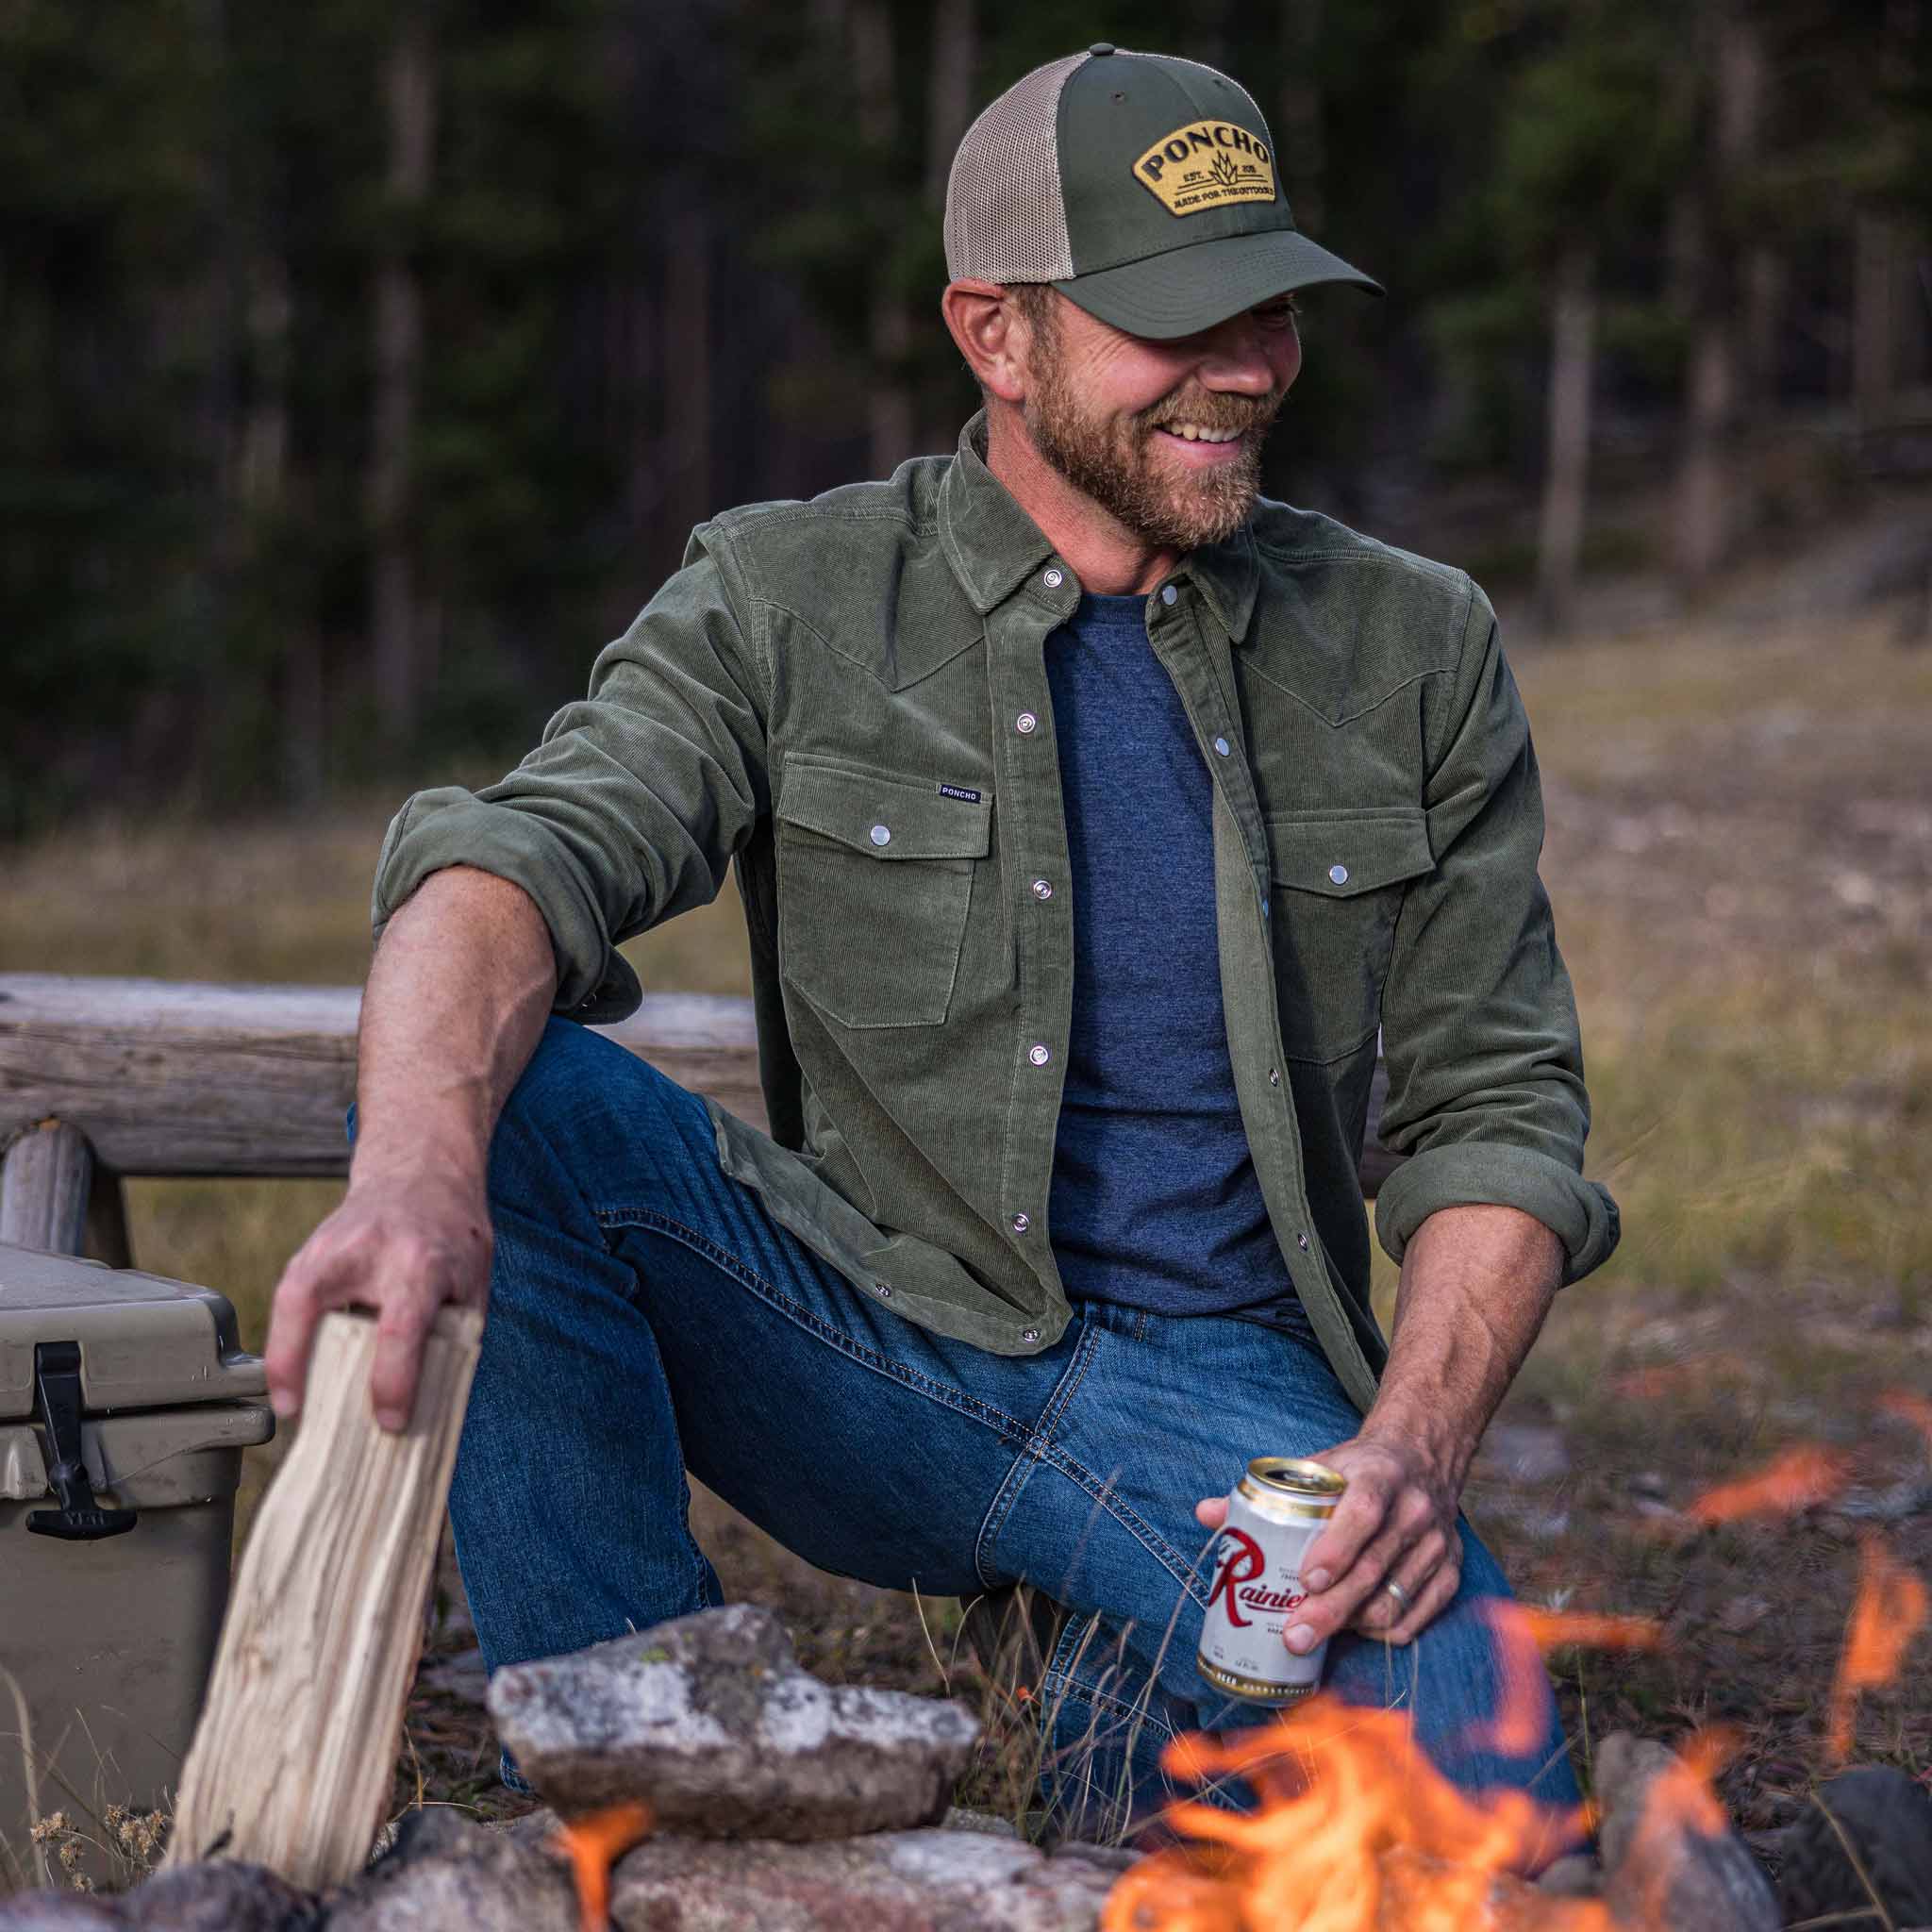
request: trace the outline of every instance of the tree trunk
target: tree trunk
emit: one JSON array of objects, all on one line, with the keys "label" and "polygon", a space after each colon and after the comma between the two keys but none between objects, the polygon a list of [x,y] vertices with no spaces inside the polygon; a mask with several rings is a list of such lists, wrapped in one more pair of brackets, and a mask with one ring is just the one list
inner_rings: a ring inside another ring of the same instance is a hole
[{"label": "tree trunk", "polygon": [[714,513],[711,438],[713,382],[710,350],[714,324],[708,214],[692,183],[688,183],[669,222],[664,289],[664,433],[670,474],[667,495],[679,543],[687,531]]},{"label": "tree trunk", "polygon": [[[874,261],[868,308],[868,399],[867,421],[870,474],[884,476],[915,450],[914,407],[907,361],[912,337],[909,320],[888,268]],[[849,13],[849,39],[860,131],[877,168],[889,180],[901,129],[895,74],[897,62],[891,14],[885,0],[856,0]]]},{"label": "tree trunk", "polygon": [[1540,615],[1543,630],[1554,635],[1567,629],[1572,616],[1585,523],[1597,301],[1595,252],[1590,243],[1577,241],[1565,249],[1558,264],[1553,306],[1546,432],[1546,458],[1540,527],[1538,591]]},{"label": "tree trunk", "polygon": [[975,103],[979,36],[976,0],[937,0],[932,21],[927,117],[926,199],[935,211],[942,209],[953,156],[972,119]]},{"label": "tree trunk", "polygon": [[1737,529],[1748,520],[1736,448],[1743,347],[1740,294],[1741,251],[1730,218],[1739,187],[1757,157],[1763,116],[1766,65],[1760,32],[1740,0],[1706,0],[1700,24],[1713,55],[1706,108],[1707,132],[1682,233],[1683,271],[1689,284],[1690,328],[1674,532],[1676,570],[1681,591],[1694,598],[1732,551]]},{"label": "tree trunk", "polygon": [[1280,13],[1283,82],[1278,96],[1274,129],[1282,187],[1300,230],[1319,236],[1324,220],[1324,183],[1325,155],[1318,66],[1323,0],[1283,0]]},{"label": "tree trunk", "polygon": [[416,730],[421,698],[411,466],[419,396],[423,326],[421,284],[415,259],[415,229],[428,196],[438,97],[433,45],[425,19],[414,11],[401,17],[383,69],[381,86],[389,142],[386,225],[376,270],[374,305],[374,404],[367,496],[371,533],[370,612],[374,683],[379,736],[391,750],[408,744]]},{"label": "tree trunk", "polygon": [[1883,426],[1888,420],[1894,385],[1895,350],[1897,225],[1888,215],[1864,209],[1856,217],[1852,332],[1852,376],[1855,411],[1858,429],[1866,434]]}]

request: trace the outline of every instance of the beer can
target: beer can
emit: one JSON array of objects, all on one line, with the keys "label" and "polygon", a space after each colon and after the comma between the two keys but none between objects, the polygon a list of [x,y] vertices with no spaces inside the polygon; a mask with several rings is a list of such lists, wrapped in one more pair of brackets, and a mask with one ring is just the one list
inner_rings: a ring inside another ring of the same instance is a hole
[{"label": "beer can", "polygon": [[1211,1587],[1197,1658],[1200,1674],[1228,1697],[1271,1707],[1282,1707],[1312,1692],[1321,1681],[1326,1641],[1303,1656],[1288,1650],[1283,1636],[1307,1595],[1300,1575],[1304,1553],[1332,1516],[1347,1484],[1343,1475],[1312,1460],[1281,1457],[1256,1457],[1228,1499],[1228,1513],[1218,1541]]}]

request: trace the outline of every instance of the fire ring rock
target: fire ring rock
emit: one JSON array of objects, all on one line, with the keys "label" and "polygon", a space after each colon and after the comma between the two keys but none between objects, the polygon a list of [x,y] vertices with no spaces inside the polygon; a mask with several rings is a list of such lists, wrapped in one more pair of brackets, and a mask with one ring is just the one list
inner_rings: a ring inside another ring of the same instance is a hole
[{"label": "fire ring rock", "polygon": [[540,1794],[565,1814],[634,1798],[650,1803],[660,1829],[704,1837],[806,1840],[915,1827],[940,1822],[971,1755],[979,1725],[961,1706],[899,1692],[826,1685],[800,1669],[783,1626],[770,1610],[736,1604],[675,1621],[570,1655],[502,1668],[490,1682],[489,1707],[500,1736]]}]

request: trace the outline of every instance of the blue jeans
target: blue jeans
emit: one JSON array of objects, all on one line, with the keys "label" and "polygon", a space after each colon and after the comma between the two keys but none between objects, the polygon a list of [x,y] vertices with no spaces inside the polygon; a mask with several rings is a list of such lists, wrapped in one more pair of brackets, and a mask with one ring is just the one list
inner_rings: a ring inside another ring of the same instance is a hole
[{"label": "blue jeans", "polygon": [[[723,1174],[704,1104],[646,1063],[578,1024],[553,1018],[496,1130],[490,1179],[496,1241],[489,1317],[451,1494],[458,1555],[488,1667],[588,1645],[721,1602],[719,1579],[689,1529],[687,1470],[788,1548],[822,1570],[888,1588],[966,1597],[1024,1580],[1072,1608],[1036,1696],[1046,1724],[1041,1798],[1092,1831],[1098,1811],[1144,1813],[1169,1795],[1157,1757],[1175,1732],[1265,1722],[1271,1713],[1221,1699],[1194,1670],[1210,1543],[1191,1515],[1197,1498],[1227,1491],[1252,1454],[1309,1455],[1354,1435],[1359,1419],[1313,1341],[1227,1317],[1172,1318],[1088,1302],[1050,1351],[1006,1358],[911,1325],[860,1293],[766,1214],[757,1192]],[[1523,1787],[1557,1806],[1578,1797],[1551,1699],[1544,1740],[1527,1758],[1501,1759],[1476,1740],[1499,1697],[1499,1659],[1478,1606],[1507,1591],[1496,1563],[1466,1526],[1459,1596],[1407,1649],[1345,1634],[1329,1645],[1326,1683],[1348,1701],[1410,1709],[1423,1748],[1460,1785]]]}]

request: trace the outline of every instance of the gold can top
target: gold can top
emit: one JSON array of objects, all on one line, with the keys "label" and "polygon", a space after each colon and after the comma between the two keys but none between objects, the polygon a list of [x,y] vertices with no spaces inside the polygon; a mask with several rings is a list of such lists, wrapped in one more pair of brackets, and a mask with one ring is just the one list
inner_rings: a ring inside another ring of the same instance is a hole
[{"label": "gold can top", "polygon": [[1294,1497],[1334,1500],[1346,1490],[1346,1478],[1339,1473],[1312,1459],[1271,1456],[1253,1458],[1246,1469],[1249,1478],[1268,1491]]}]

